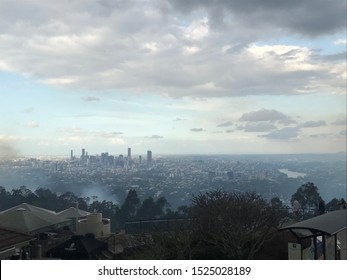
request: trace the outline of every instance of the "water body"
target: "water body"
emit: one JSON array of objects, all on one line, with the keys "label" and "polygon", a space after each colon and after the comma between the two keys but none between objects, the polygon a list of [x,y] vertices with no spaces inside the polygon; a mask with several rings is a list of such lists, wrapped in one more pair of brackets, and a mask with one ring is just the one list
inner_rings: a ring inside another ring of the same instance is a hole
[{"label": "water body", "polygon": [[287,175],[288,177],[289,178],[293,178],[304,177],[308,174],[304,173],[303,173],[291,171],[287,169],[278,169],[278,171]]}]

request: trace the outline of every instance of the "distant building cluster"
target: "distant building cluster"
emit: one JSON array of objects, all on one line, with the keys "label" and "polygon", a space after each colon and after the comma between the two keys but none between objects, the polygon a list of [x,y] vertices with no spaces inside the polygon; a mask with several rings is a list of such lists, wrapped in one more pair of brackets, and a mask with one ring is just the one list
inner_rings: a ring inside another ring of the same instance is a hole
[{"label": "distant building cluster", "polygon": [[111,155],[107,152],[104,152],[99,155],[89,155],[87,151],[83,148],[79,157],[76,157],[73,150],[71,150],[70,155],[70,161],[75,163],[81,166],[90,166],[95,167],[99,166],[104,167],[113,167],[128,168],[137,167],[144,164],[147,166],[151,166],[153,163],[153,157],[151,149],[147,151],[147,158],[146,162],[143,162],[142,155],[140,155],[136,158],[132,157],[132,152],[131,148],[128,148],[127,153],[127,158],[122,154],[117,156]]}]

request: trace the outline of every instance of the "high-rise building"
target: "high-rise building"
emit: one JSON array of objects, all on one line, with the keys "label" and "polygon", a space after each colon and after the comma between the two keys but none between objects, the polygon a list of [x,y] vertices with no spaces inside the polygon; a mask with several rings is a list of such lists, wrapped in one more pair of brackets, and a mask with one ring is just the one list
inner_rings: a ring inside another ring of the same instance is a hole
[{"label": "high-rise building", "polygon": [[152,163],[152,151],[148,150],[147,153],[147,162],[148,164]]},{"label": "high-rise building", "polygon": [[128,148],[128,158],[131,158],[131,148]]},{"label": "high-rise building", "polygon": [[85,149],[83,147],[82,152],[82,158],[86,157],[85,156]]},{"label": "high-rise building", "polygon": [[75,159],[73,157],[73,150],[71,150],[70,159],[71,160]]}]

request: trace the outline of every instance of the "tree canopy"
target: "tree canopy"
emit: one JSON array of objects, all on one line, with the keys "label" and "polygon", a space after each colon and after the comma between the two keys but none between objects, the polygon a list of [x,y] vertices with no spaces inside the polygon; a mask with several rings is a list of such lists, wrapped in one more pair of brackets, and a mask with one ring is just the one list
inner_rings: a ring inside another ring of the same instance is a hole
[{"label": "tree canopy", "polygon": [[192,198],[192,216],[195,222],[195,227],[196,235],[200,242],[207,248],[211,247],[221,255],[228,259],[253,259],[255,255],[262,247],[265,242],[271,239],[279,223],[278,216],[274,214],[274,208],[261,197],[253,192],[242,193],[228,192],[219,190],[205,193]]}]

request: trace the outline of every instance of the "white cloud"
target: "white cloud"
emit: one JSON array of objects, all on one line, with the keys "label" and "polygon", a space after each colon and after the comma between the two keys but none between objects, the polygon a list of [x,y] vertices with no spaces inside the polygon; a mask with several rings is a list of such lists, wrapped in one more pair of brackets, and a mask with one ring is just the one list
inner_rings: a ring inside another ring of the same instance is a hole
[{"label": "white cloud", "polygon": [[347,39],[345,38],[341,38],[334,41],[335,46],[336,45],[346,45],[347,43]]},{"label": "white cloud", "polygon": [[209,27],[208,20],[205,16],[203,19],[194,21],[188,26],[183,30],[184,36],[186,38],[193,41],[198,40],[200,40],[207,36],[209,32]]},{"label": "white cloud", "polygon": [[34,121],[31,121],[29,122],[25,125],[29,128],[35,128],[39,127],[39,124],[38,123]]}]

